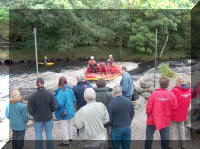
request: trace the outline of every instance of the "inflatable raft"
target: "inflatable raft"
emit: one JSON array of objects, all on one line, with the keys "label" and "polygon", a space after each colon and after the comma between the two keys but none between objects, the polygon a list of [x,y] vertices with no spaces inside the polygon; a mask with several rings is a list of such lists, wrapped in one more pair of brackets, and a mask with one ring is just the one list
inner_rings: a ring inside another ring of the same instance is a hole
[{"label": "inflatable raft", "polygon": [[39,62],[40,66],[41,65],[53,66],[55,64],[52,62],[46,62],[48,63]]},{"label": "inflatable raft", "polygon": [[106,74],[104,73],[98,73],[100,72],[96,73],[90,73],[88,68],[86,71],[85,76],[86,81],[87,80],[98,80],[100,78],[104,78],[106,80],[110,80],[114,79],[120,75],[120,71],[119,66],[115,65],[114,64],[111,68],[110,72]]}]

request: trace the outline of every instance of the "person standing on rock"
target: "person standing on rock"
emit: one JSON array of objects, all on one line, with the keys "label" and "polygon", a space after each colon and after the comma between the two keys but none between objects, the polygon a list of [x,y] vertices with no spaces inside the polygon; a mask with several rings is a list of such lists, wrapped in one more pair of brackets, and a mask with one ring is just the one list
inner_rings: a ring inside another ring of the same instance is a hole
[{"label": "person standing on rock", "polygon": [[113,94],[114,98],[110,103],[108,109],[109,114],[110,118],[111,133],[111,137],[113,146],[114,149],[120,149],[120,145],[122,148],[123,149],[130,149],[131,139],[131,123],[135,113],[134,107],[131,101],[123,96],[122,95],[122,90],[121,86],[115,86],[113,90]]},{"label": "person standing on rock", "polygon": [[127,71],[127,70],[126,66],[122,66],[121,68],[122,80],[120,81],[120,85],[122,88],[122,95],[131,100],[132,100],[133,90],[133,80],[131,76]]},{"label": "person standing on rock", "polygon": [[74,106],[75,102],[75,97],[73,92],[69,87],[67,84],[67,82],[66,77],[62,76],[64,77],[60,77],[58,85],[58,89],[56,91],[56,99],[58,107],[55,113],[56,118],[60,120],[61,127],[62,133],[62,138],[63,142],[59,145],[62,146],[69,146],[69,141],[72,141],[72,124],[71,120],[74,116],[75,114],[75,110]]},{"label": "person standing on rock", "polygon": [[160,85],[160,89],[155,90],[150,96],[147,102],[146,107],[147,120],[146,127],[146,134],[145,149],[151,149],[153,138],[153,137],[155,130],[159,130],[161,139],[161,145],[162,149],[168,149],[169,141],[169,127],[171,119],[172,111],[173,109],[174,111],[177,107],[177,100],[174,94],[167,90],[167,89],[169,85],[169,79],[165,77],[161,77],[159,81]]},{"label": "person standing on rock", "polygon": [[24,139],[25,135],[26,125],[29,119],[28,116],[28,111],[26,105],[20,102],[21,100],[20,91],[18,90],[15,90],[11,91],[9,104],[8,104],[6,108],[5,115],[10,121],[10,125],[12,130],[13,137],[12,138],[12,145],[13,149],[23,149],[24,145]]},{"label": "person standing on rock", "polygon": [[[104,104],[99,102],[96,102],[96,94],[93,88],[87,88],[84,93],[84,98],[87,103],[87,104],[80,109],[79,109],[75,115],[74,122],[75,127],[80,130],[80,135],[79,135],[82,140],[93,140],[91,143],[93,144],[94,148],[101,146],[101,143],[104,144],[106,139],[104,124],[107,124],[109,121],[109,115],[107,110]],[[98,141],[98,140],[102,140],[103,141]]]},{"label": "person standing on rock", "polygon": [[55,99],[53,95],[54,94],[52,94],[44,88],[44,81],[42,78],[38,78],[36,83],[38,87],[36,92],[31,95],[28,102],[28,109],[29,113],[33,116],[34,120],[35,136],[36,140],[35,149],[43,149],[43,135],[42,137],[43,128],[45,129],[47,144],[47,149],[54,149],[54,147],[52,139],[53,121],[53,117],[52,114],[56,109],[57,107]]},{"label": "person standing on rock", "polygon": [[[176,136],[174,132],[177,132],[178,129],[178,140],[180,140],[180,146],[182,149],[186,148],[184,140],[185,140],[185,128],[184,121],[186,121],[191,100],[191,89],[186,81],[181,77],[177,77],[176,80],[176,85],[171,91],[177,98],[178,108],[172,111],[171,121],[170,130],[170,140],[175,140],[176,138]],[[170,142],[170,147],[174,147],[173,146]]]}]

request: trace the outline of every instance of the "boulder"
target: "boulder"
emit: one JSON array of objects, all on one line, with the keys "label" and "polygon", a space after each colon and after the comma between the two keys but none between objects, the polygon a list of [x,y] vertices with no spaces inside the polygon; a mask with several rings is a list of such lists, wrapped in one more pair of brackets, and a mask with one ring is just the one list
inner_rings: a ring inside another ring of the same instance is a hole
[{"label": "boulder", "polygon": [[145,100],[143,96],[139,96],[139,99],[135,101],[133,101],[134,106],[135,110],[139,109],[141,106],[145,104]]},{"label": "boulder", "polygon": [[33,120],[29,120],[27,124],[27,127],[30,127],[34,125],[34,124]]},{"label": "boulder", "polygon": [[141,96],[143,96],[145,100],[149,100],[148,99],[151,94],[152,93],[146,92],[142,93]]}]

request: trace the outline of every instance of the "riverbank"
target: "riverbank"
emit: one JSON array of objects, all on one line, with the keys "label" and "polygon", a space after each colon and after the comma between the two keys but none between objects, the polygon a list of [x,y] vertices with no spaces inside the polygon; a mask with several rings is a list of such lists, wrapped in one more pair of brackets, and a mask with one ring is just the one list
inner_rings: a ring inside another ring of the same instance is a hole
[{"label": "riverbank", "polygon": [[[59,51],[48,49],[50,50],[38,50],[38,59],[41,60],[44,56],[48,56],[53,61],[62,61],[60,60],[68,61],[87,60],[92,55],[97,59],[101,60],[105,60],[107,59],[109,54],[112,54],[115,60],[118,61],[127,61],[142,62],[146,62],[153,61],[154,59],[154,53],[148,54],[142,53],[129,48],[124,48],[122,52],[122,58],[119,57],[119,50],[116,46],[116,48],[107,48],[87,47],[81,47],[77,48],[74,48],[71,52],[71,56],[67,56],[66,52]],[[1,49],[0,54],[0,59],[1,61],[5,61],[7,59],[12,59],[13,62],[34,62],[35,60],[35,56],[34,49],[32,50],[19,50],[11,51],[10,53],[6,50],[2,51]],[[165,60],[173,60],[177,59],[190,58],[190,55],[185,53],[184,51],[171,51],[167,50],[169,51],[164,52],[163,57],[160,59]]]}]

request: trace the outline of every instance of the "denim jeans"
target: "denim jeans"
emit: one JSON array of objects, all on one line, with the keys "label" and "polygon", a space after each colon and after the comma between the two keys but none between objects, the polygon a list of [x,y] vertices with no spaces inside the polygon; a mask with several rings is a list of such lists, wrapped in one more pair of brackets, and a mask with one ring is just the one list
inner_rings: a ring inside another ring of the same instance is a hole
[{"label": "denim jeans", "polygon": [[13,149],[23,149],[24,145],[24,142],[25,130],[18,131],[12,130],[13,134],[12,141],[12,145]]},{"label": "denim jeans", "polygon": [[115,149],[120,149],[120,145],[122,148],[123,149],[130,149],[131,139],[131,127],[127,127],[125,128],[112,128],[111,131],[111,136],[113,147]]},{"label": "denim jeans", "polygon": [[[145,145],[145,149],[151,149],[153,138],[153,137],[155,130],[155,126],[149,125],[147,125],[146,128],[146,138]],[[169,141],[169,127],[165,127],[165,128],[159,130],[161,139],[161,145],[162,149],[168,149]]]},{"label": "denim jeans", "polygon": [[36,122],[35,120],[34,124],[35,132],[35,136],[36,140],[35,149],[43,149],[43,135],[42,137],[43,127],[44,129],[46,134],[47,148],[48,149],[54,149],[54,147],[52,139],[53,122],[53,121],[54,120],[49,120],[51,121],[41,122]]}]

